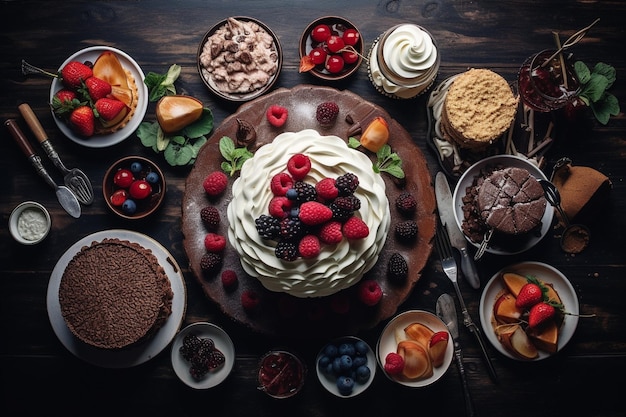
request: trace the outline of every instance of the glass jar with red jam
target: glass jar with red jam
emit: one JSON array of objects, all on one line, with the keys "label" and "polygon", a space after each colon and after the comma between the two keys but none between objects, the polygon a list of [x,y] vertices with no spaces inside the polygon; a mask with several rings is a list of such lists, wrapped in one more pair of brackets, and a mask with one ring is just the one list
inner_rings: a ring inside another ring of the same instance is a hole
[{"label": "glass jar with red jam", "polygon": [[522,100],[529,108],[542,112],[548,112],[562,108],[575,99],[580,91],[580,83],[575,73],[572,59],[564,55],[562,60],[558,54],[554,56],[555,50],[545,50],[529,57],[520,68],[518,75],[518,89]]}]

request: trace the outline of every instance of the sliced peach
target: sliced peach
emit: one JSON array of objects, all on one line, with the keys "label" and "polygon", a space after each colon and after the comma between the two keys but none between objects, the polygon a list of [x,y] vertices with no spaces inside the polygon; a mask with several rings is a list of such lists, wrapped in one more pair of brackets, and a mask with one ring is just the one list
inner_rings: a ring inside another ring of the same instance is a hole
[{"label": "sliced peach", "polygon": [[411,340],[407,340],[399,343],[397,347],[397,353],[404,358],[404,362],[403,375],[409,379],[421,379],[430,377],[433,373],[433,367],[429,356],[425,348],[417,342]]},{"label": "sliced peach", "polygon": [[498,323],[515,323],[519,321],[523,311],[515,305],[516,299],[511,293],[505,292],[499,296],[494,305],[493,311],[495,318]]},{"label": "sliced peach", "polygon": [[93,67],[93,75],[106,81],[113,86],[122,87],[128,89],[129,87],[126,73],[117,56],[111,51],[104,51],[96,60]]},{"label": "sliced peach", "polygon": [[193,97],[184,95],[172,95],[162,97],[158,102],[156,106],[156,114],[157,120],[162,130],[166,133],[172,133],[180,130],[199,119],[202,115],[203,111],[203,105],[201,101]]},{"label": "sliced peach", "polygon": [[521,275],[515,273],[507,272],[502,274],[502,278],[505,285],[509,291],[515,297],[517,297],[521,289],[524,285],[528,283],[527,278]]},{"label": "sliced peach", "polygon": [[379,116],[378,116],[369,124],[361,136],[360,141],[361,145],[372,152],[377,152],[388,142],[389,136],[389,132],[388,125],[385,119]]},{"label": "sliced peach", "polygon": [[432,362],[433,367],[438,368],[443,364],[448,343],[449,339],[449,333],[445,331],[438,331],[433,334],[430,340],[429,345],[429,355]]},{"label": "sliced peach", "polygon": [[558,327],[554,320],[550,320],[538,328],[528,329],[528,335],[537,348],[549,353],[556,353],[558,346]]}]

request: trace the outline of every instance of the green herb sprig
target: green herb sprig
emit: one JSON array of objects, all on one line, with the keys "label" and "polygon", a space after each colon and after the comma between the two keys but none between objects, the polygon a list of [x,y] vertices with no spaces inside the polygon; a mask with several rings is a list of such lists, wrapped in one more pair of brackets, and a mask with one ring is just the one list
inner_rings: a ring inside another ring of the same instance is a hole
[{"label": "green herb sprig", "polygon": [[219,148],[220,152],[226,161],[222,162],[221,165],[222,170],[231,176],[241,169],[245,161],[253,157],[253,153],[249,151],[246,147],[236,147],[232,139],[227,136],[223,136],[219,142]]},{"label": "green herb sprig", "polygon": [[176,89],[174,83],[178,78],[181,72],[182,67],[173,63],[165,74],[159,74],[152,72],[147,73],[144,80],[145,85],[148,87],[149,93],[149,102],[157,102],[161,97],[168,95],[176,95]]},{"label": "green herb sprig", "polygon": [[591,71],[583,61],[578,61],[574,63],[574,69],[581,84],[581,90],[578,96],[585,104],[591,108],[594,115],[599,122],[605,126],[608,122],[611,116],[617,116],[620,111],[619,103],[616,97],[607,91],[612,86],[616,79],[616,71],[613,66],[600,62],[595,65]]},{"label": "green herb sprig", "polygon": [[405,174],[402,168],[402,161],[398,154],[394,152],[392,152],[391,147],[387,144],[386,144],[376,153],[377,159],[373,166],[374,171],[378,173],[381,172],[385,172],[397,178],[401,179],[405,178]]}]

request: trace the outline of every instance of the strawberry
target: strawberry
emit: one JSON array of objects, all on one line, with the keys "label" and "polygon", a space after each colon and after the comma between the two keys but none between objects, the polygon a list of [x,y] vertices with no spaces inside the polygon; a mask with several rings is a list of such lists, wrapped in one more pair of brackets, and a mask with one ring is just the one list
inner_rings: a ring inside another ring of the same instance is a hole
[{"label": "strawberry", "polygon": [[349,239],[361,239],[367,237],[369,234],[369,229],[366,223],[361,219],[352,215],[344,224],[342,230],[345,237]]},{"label": "strawberry", "polygon": [[296,154],[291,156],[287,163],[287,169],[295,181],[299,181],[304,179],[309,172],[311,168],[311,162],[308,156],[301,154]]},{"label": "strawberry", "polygon": [[529,312],[528,320],[528,324],[530,328],[535,328],[544,323],[555,316],[556,312],[555,307],[550,304],[544,302],[540,302],[532,306]]},{"label": "strawberry", "polygon": [[284,196],[290,188],[292,188],[294,182],[290,175],[286,173],[278,173],[272,177],[270,184],[270,188],[272,192],[275,196]]},{"label": "strawberry", "polygon": [[84,81],[93,76],[92,69],[86,65],[80,62],[76,61],[72,61],[67,64],[61,69],[61,75],[63,84],[67,87],[73,89],[77,89],[81,86]]},{"label": "strawberry", "polygon": [[327,206],[321,203],[314,201],[309,201],[301,204],[299,214],[300,219],[305,225],[312,226],[323,224],[330,220],[332,218],[333,214],[332,210]]},{"label": "strawberry", "polygon": [[305,235],[300,241],[298,247],[298,251],[303,258],[313,258],[319,255],[320,251],[320,243],[318,237],[314,235]]},{"label": "strawberry", "polygon": [[543,292],[541,288],[537,283],[529,282],[523,286],[520,290],[515,303],[516,307],[523,309],[527,309],[540,302],[543,300]]},{"label": "strawberry", "polygon": [[56,93],[53,97],[51,105],[55,115],[62,117],[67,115],[71,113],[74,109],[85,103],[82,103],[79,101],[75,92],[69,89],[63,88]]},{"label": "strawberry", "polygon": [[282,106],[276,105],[271,105],[266,112],[266,116],[270,124],[275,127],[280,127],[284,125],[287,119],[288,115],[288,110]]},{"label": "strawberry", "polygon": [[88,94],[91,98],[94,103],[98,100],[107,96],[111,93],[112,89],[111,85],[107,82],[99,78],[93,76],[85,80],[85,86]]},{"label": "strawberry", "polygon": [[82,136],[87,137],[93,136],[95,129],[95,117],[92,109],[88,106],[83,105],[73,110],[71,114],[69,119],[69,123],[72,129],[78,134]]},{"label": "strawberry", "polygon": [[340,242],[343,238],[342,228],[342,224],[338,221],[332,221],[327,223],[322,226],[319,232],[319,236],[320,240],[324,243],[331,244],[335,244]]},{"label": "strawberry", "polygon": [[128,107],[123,102],[116,99],[106,98],[100,98],[95,102],[94,107],[98,114],[101,119],[107,122],[115,120],[121,112],[125,111]]},{"label": "strawberry", "polygon": [[316,118],[319,123],[324,126],[328,126],[333,124],[336,120],[339,112],[339,106],[334,102],[325,102],[318,105],[316,111]]},{"label": "strawberry", "polygon": [[65,88],[58,91],[53,98],[53,103],[56,99],[61,104],[63,104],[67,102],[70,102],[77,98],[77,96],[75,92],[71,90]]}]

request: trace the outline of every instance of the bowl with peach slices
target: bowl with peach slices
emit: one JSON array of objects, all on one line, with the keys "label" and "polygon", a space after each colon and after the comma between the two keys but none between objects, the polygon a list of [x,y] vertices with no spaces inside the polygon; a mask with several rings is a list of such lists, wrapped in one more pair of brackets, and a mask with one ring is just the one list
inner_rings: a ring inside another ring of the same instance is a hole
[{"label": "bowl with peach slices", "polygon": [[54,78],[51,85],[49,99],[55,122],[63,134],[74,142],[87,147],[100,148],[112,146],[121,142],[133,134],[145,116],[148,104],[148,89],[144,82],[144,73],[135,60],[121,50],[106,46],[93,46],[81,50],[68,57],[58,69],[59,76]]},{"label": "bowl with peach slices", "polygon": [[391,380],[402,385],[416,388],[428,386],[434,383],[442,377],[448,369],[453,357],[453,341],[444,322],[434,314],[424,310],[409,310],[397,315],[386,325],[381,334],[376,349],[376,358],[385,375]]}]

